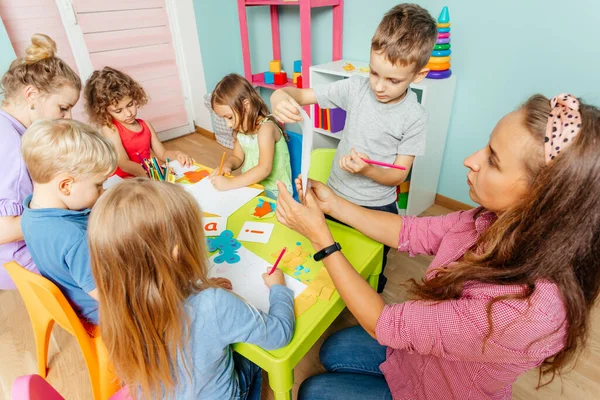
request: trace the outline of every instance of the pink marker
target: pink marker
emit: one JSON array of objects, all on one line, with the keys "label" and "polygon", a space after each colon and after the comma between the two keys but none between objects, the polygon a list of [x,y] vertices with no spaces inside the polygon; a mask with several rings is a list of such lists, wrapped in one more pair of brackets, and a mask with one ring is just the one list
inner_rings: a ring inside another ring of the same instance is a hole
[{"label": "pink marker", "polygon": [[278,257],[271,270],[270,269],[269,275],[270,275],[274,272],[283,256],[287,249],[288,248],[284,247]]},{"label": "pink marker", "polygon": [[369,164],[385,167],[397,169],[402,170],[406,170],[406,168],[405,167],[393,164],[386,163],[372,160],[361,158],[363,161]]}]

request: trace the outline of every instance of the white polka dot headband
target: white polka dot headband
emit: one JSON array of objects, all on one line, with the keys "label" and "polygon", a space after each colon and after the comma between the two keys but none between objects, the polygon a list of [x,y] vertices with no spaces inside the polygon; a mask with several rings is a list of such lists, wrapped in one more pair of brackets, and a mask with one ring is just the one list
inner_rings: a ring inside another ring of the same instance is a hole
[{"label": "white polka dot headband", "polygon": [[553,98],[550,103],[552,108],[550,112],[546,129],[545,142],[545,159],[547,165],[558,156],[560,152],[569,146],[580,131],[581,125],[581,115],[579,111],[579,101],[572,95],[563,93]]}]

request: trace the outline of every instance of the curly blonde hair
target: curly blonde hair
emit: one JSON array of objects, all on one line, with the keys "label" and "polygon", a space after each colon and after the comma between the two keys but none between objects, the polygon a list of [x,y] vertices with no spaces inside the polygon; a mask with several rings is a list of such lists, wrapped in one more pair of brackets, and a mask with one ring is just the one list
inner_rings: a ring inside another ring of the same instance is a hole
[{"label": "curly blonde hair", "polygon": [[4,96],[4,102],[5,104],[15,100],[16,95],[20,89],[26,86],[33,86],[43,93],[51,93],[67,85],[72,87],[78,91],[80,91],[82,87],[80,78],[64,61],[56,56],[56,43],[48,35],[36,33],[32,36],[31,40],[32,44],[26,49],[26,55],[13,61],[10,66],[9,70],[4,74],[0,82],[0,89]]},{"label": "curly blonde hair", "polygon": [[148,97],[141,85],[128,75],[120,71],[110,67],[104,67],[103,69],[94,71],[86,83],[84,91],[85,102],[85,106],[90,122],[98,126],[111,125],[112,118],[108,112],[108,107],[117,105],[124,97],[131,97],[139,108],[148,103]]}]

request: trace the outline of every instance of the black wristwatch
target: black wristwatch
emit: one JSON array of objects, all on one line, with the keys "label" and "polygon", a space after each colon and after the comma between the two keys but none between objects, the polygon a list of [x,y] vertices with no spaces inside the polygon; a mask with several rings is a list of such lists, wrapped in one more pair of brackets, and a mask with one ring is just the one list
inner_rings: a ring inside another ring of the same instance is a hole
[{"label": "black wristwatch", "polygon": [[339,243],[335,242],[334,244],[323,249],[314,254],[313,259],[318,262],[330,255],[342,249],[341,245]]}]

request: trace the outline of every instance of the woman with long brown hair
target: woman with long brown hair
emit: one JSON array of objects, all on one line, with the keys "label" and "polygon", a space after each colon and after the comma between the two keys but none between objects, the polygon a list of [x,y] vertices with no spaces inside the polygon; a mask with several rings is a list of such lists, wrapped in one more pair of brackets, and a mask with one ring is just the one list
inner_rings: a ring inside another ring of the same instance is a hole
[{"label": "woman with long brown hair", "polygon": [[233,351],[230,344],[241,342],[254,343],[268,350],[285,346],[291,339],[294,327],[293,292],[286,286],[281,270],[262,276],[269,289],[270,308],[268,314],[258,311],[223,287],[230,286],[230,282],[224,279],[215,281],[209,280],[201,212],[194,198],[180,186],[138,178],[132,178],[116,185],[102,195],[91,213],[88,229],[92,269],[99,296],[101,333],[118,376],[136,398],[215,399],[260,400],[261,372],[259,367]]},{"label": "woman with long brown hair", "polygon": [[[600,183],[600,111],[570,95],[562,94],[550,100],[540,95],[532,96],[523,106],[503,117],[492,132],[488,145],[465,160],[471,199],[482,207],[437,217],[401,217],[363,209],[340,198],[324,185],[314,181],[302,204],[295,203],[288,193],[282,193],[278,200],[277,215],[280,221],[309,238],[316,250],[327,249],[323,261],[344,301],[361,325],[336,333],[323,344],[320,357],[328,373],[311,378],[302,385],[299,398],[304,399],[383,399],[387,398],[436,399],[511,399],[511,384],[525,371],[539,367],[539,386],[546,384],[575,361],[587,338],[590,310],[598,295],[600,283]],[[426,254],[435,256],[422,282],[412,281],[411,290],[414,301],[388,305],[356,272],[336,247],[323,217],[324,211],[374,239],[412,255]]]}]

